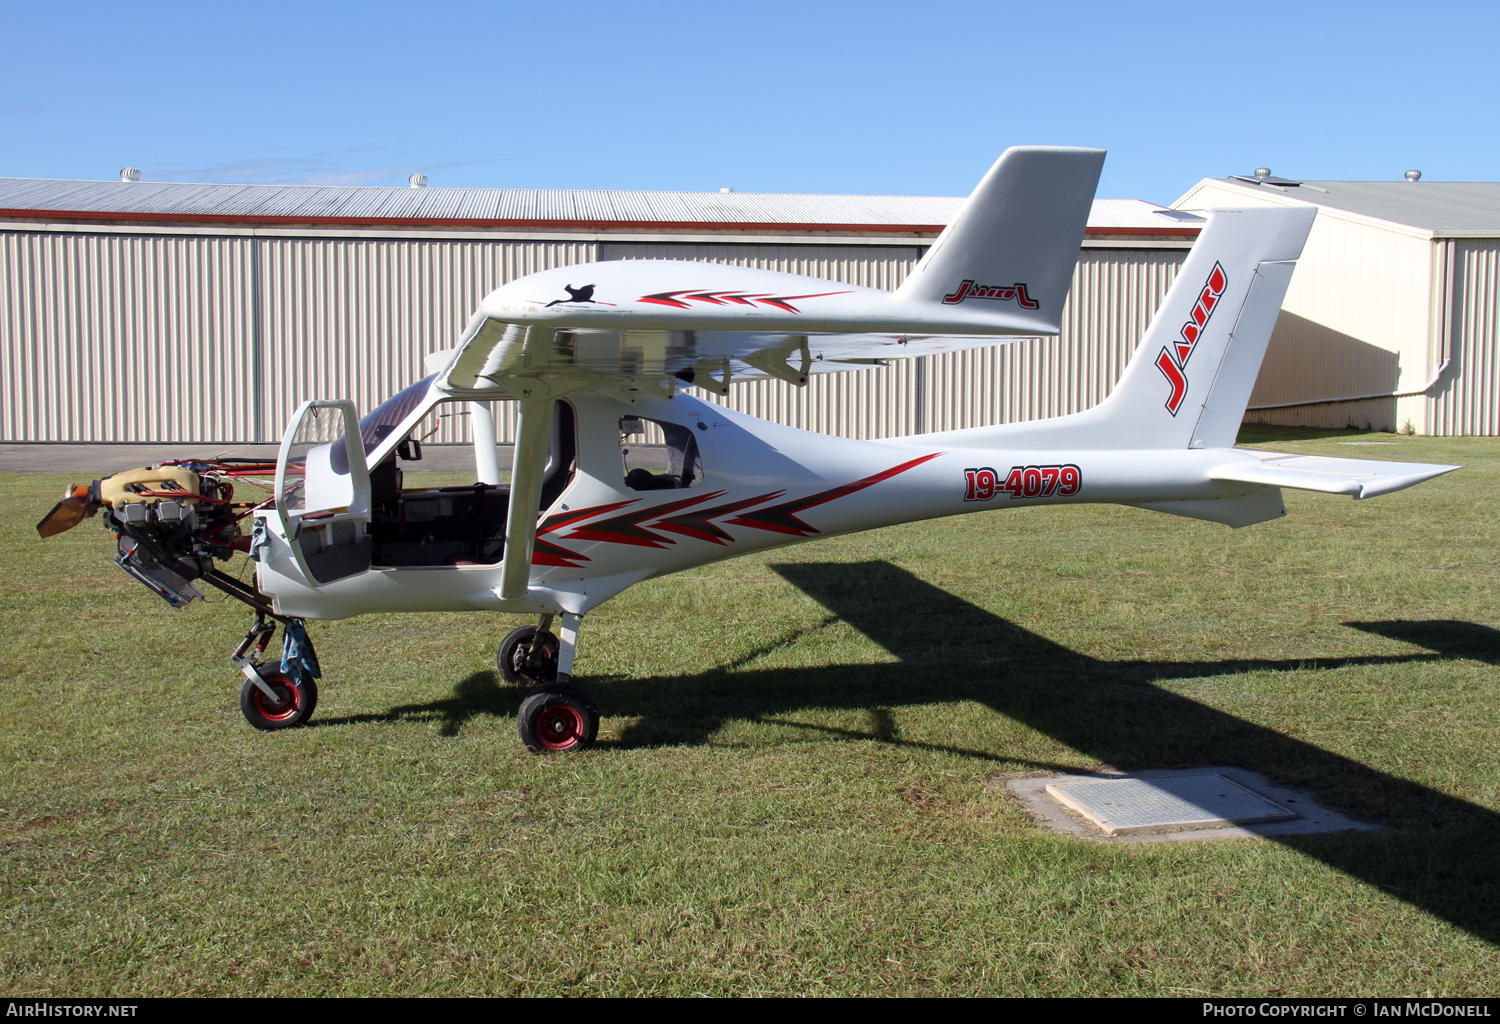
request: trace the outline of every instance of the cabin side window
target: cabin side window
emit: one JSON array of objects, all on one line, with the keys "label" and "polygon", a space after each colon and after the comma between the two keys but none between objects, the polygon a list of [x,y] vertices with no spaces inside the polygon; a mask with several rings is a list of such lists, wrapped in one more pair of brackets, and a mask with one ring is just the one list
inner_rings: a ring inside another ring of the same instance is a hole
[{"label": "cabin side window", "polygon": [[696,439],[690,427],[634,416],[624,416],[619,421],[621,455],[626,488],[637,491],[684,488],[698,485],[703,479],[703,468]]}]

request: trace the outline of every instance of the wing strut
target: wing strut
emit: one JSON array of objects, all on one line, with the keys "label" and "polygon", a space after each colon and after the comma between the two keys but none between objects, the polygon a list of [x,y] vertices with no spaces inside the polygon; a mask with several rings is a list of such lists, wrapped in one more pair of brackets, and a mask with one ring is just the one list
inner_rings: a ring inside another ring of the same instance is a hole
[{"label": "wing strut", "polygon": [[521,599],[527,594],[535,541],[542,487],[553,421],[555,399],[518,400],[518,428],[514,454],[501,577],[500,598],[504,601]]}]

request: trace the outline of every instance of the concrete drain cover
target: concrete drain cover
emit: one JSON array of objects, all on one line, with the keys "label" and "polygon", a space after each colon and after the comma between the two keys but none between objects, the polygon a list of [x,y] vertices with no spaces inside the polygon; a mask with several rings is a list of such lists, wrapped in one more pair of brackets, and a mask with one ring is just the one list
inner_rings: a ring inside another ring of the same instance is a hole
[{"label": "concrete drain cover", "polygon": [[1030,776],[1005,780],[1002,785],[1024,803],[1033,819],[1050,828],[1083,838],[1123,843],[1241,838],[1362,830],[1376,827],[1322,807],[1308,794],[1272,784],[1263,776],[1243,769],[1224,767],[1181,770],[1149,770],[1127,773],[1106,770],[1051,777]]},{"label": "concrete drain cover", "polygon": [[1218,773],[1152,779],[1130,778],[1107,781],[1056,783],[1046,786],[1046,791],[1061,803],[1091,820],[1110,836],[1159,832],[1171,829],[1199,829],[1294,819],[1299,815],[1268,800]]}]

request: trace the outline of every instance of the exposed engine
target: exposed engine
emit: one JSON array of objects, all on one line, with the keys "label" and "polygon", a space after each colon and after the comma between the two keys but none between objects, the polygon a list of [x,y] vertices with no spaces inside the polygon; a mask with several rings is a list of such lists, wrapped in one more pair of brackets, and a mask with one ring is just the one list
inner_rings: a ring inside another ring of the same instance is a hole
[{"label": "exposed engine", "polygon": [[270,501],[235,502],[235,479],[265,477],[275,472],[274,464],[226,459],[213,461],[183,460],[130,470],[72,488],[36,527],[43,539],[64,532],[104,509],[103,523],[117,538],[116,564],[171,605],[179,608],[204,595],[194,582],[206,583],[264,612],[270,605],[256,589],[217,569],[215,561],[228,561],[236,551],[249,552],[250,539],[241,528],[241,522]]}]

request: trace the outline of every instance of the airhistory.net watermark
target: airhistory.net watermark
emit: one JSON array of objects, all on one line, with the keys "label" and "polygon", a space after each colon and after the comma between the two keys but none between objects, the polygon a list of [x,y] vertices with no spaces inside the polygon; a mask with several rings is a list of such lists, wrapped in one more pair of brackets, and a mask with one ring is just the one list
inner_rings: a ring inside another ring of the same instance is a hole
[{"label": "airhistory.net watermark", "polygon": [[7,1001],[5,1017],[77,1017],[81,1018],[100,1017],[134,1017],[139,1004],[29,1001]]}]

